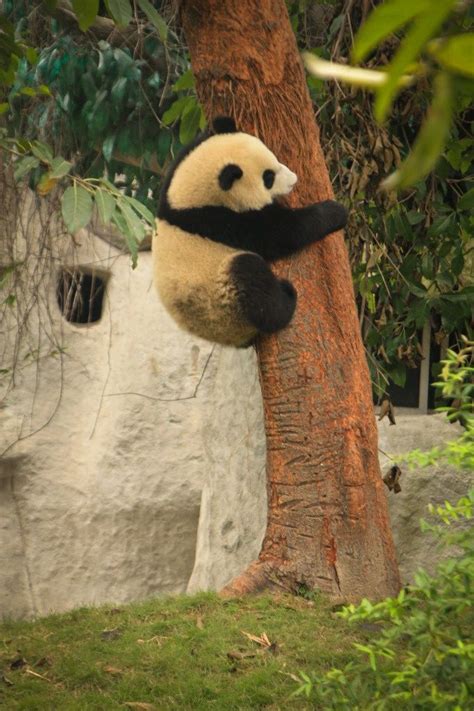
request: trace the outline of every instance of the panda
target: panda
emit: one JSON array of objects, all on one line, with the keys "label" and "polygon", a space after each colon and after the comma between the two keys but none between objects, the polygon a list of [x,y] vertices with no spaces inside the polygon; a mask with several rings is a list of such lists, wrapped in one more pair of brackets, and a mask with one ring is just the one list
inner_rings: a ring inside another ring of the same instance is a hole
[{"label": "panda", "polygon": [[286,327],[294,314],[297,298],[296,290],[290,282],[276,277],[269,266],[273,261],[288,256],[346,226],[347,213],[343,206],[331,200],[296,209],[281,205],[275,198],[289,194],[298,178],[256,137],[238,131],[232,118],[220,117],[214,120],[212,130],[202,134],[179,154],[165,177],[159,201],[157,227],[152,246],[154,281],[161,300],[168,312],[183,329],[202,338],[227,346],[249,347],[260,334],[272,334]]}]

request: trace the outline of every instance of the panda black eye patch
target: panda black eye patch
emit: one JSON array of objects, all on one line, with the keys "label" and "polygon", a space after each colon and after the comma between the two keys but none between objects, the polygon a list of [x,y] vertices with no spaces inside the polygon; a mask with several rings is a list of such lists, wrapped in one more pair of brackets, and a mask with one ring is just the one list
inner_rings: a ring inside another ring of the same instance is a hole
[{"label": "panda black eye patch", "polygon": [[239,179],[243,176],[243,171],[238,165],[234,164],[227,164],[221,171],[218,178],[220,186],[222,190],[227,191],[231,189],[235,181]]},{"label": "panda black eye patch", "polygon": [[275,178],[275,173],[272,169],[268,169],[263,172],[263,181],[266,188],[269,189],[273,186]]}]

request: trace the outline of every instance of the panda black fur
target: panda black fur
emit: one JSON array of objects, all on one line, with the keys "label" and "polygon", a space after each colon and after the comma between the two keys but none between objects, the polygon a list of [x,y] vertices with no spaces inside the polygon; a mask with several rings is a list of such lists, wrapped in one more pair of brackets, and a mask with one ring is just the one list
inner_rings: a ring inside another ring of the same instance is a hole
[{"label": "panda black fur", "polygon": [[296,175],[280,163],[267,147],[256,137],[237,131],[232,118],[218,118],[213,123],[214,133],[205,133],[184,149],[169,170],[163,185],[158,212],[157,229],[153,244],[154,280],[164,306],[182,328],[207,340],[238,347],[248,346],[261,333],[273,333],[288,325],[296,307],[296,291],[291,283],[277,278],[267,263],[292,254],[346,225],[346,209],[334,201],[325,201],[295,210],[275,202],[275,198],[289,193],[296,182]]}]

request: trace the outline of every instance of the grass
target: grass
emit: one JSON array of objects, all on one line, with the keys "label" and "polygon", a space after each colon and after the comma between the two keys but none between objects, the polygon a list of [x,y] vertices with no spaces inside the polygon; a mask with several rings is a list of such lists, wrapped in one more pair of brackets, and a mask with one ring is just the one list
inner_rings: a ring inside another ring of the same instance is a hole
[{"label": "grass", "polygon": [[[297,687],[295,676],[300,671],[325,670],[353,659],[352,641],[363,641],[364,635],[334,616],[328,603],[317,598],[313,601],[287,596],[265,596],[234,600],[224,600],[208,593],[199,595],[162,598],[126,606],[82,609],[33,621],[4,622],[0,628],[0,707],[8,710],[43,711],[69,711],[134,709],[138,711],[193,710],[249,711],[256,709],[308,709],[308,700],[291,696]],[[259,642],[246,636],[243,631],[258,638],[265,633],[271,646],[262,638]]]}]

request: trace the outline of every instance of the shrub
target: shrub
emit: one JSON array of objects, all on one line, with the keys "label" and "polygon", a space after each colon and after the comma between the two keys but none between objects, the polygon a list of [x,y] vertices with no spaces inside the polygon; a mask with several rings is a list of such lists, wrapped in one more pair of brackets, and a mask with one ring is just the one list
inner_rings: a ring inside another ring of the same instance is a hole
[{"label": "shrub", "polygon": [[430,513],[436,517],[437,522],[422,522],[422,527],[439,536],[443,545],[457,545],[461,551],[459,557],[442,562],[433,578],[424,572],[418,572],[414,585],[402,590],[396,598],[389,598],[376,604],[364,599],[358,606],[350,605],[337,614],[353,623],[370,623],[370,628],[379,628],[372,642],[354,645],[360,653],[358,659],[347,664],[344,668],[332,669],[323,676],[301,674],[302,683],[294,694],[310,697],[316,708],[369,711],[381,711],[387,709],[437,709],[459,711],[473,707],[474,691],[474,644],[471,639],[474,625],[474,526],[452,532],[452,524],[462,519],[472,520],[474,507],[474,489],[467,496],[459,500],[454,506],[446,502],[445,506],[430,507]]}]

